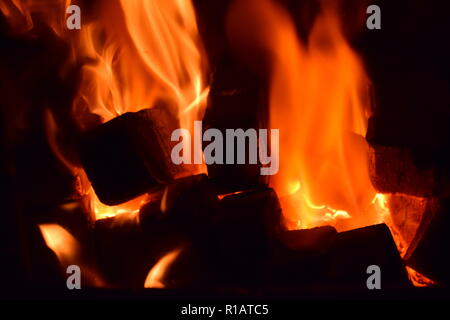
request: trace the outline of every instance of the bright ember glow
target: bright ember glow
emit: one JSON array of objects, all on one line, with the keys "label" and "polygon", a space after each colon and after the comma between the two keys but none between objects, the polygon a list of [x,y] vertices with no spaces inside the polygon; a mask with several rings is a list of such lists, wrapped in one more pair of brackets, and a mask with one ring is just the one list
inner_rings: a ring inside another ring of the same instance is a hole
[{"label": "bright ember glow", "polygon": [[411,268],[410,267],[406,267],[407,273],[408,271],[408,276],[410,280],[415,287],[428,287],[436,285],[436,284],[437,283],[430,279]]},{"label": "bright ember glow", "polygon": [[96,220],[108,218],[123,214],[125,214],[129,217],[133,217],[138,214],[139,210],[147,201],[148,197],[146,194],[131,200],[125,203],[115,206],[109,206],[104,204],[100,201],[92,188],[90,190],[90,203],[91,209],[95,214]]}]

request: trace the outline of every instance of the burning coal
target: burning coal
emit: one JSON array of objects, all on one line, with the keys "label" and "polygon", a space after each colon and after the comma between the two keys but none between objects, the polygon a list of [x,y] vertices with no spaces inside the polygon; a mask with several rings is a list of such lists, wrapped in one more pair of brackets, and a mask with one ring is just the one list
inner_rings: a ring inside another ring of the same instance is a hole
[{"label": "burning coal", "polygon": [[[390,286],[409,286],[403,259],[409,259],[418,244],[418,235],[428,235],[423,221],[435,226],[441,210],[436,199],[399,195],[389,196],[376,192],[389,183],[378,180],[372,185],[369,163],[392,149],[372,152],[365,138],[373,109],[372,84],[360,55],[351,45],[337,4],[330,1],[317,1],[309,17],[299,17],[284,1],[266,0],[226,1],[218,30],[208,28],[213,10],[205,16],[199,8],[215,5],[187,0],[161,1],[128,0],[100,1],[88,6],[88,1],[44,0],[10,0],[0,3],[2,34],[11,46],[28,47],[41,53],[27,70],[29,54],[14,56],[0,67],[16,82],[0,89],[7,105],[17,104],[20,112],[5,111],[11,121],[11,151],[40,146],[25,140],[37,132],[47,150],[43,163],[55,162],[59,170],[36,180],[44,181],[62,171],[72,178],[70,194],[57,191],[50,205],[33,193],[46,196],[47,189],[35,188],[24,206],[28,216],[40,213],[24,229],[32,229],[63,268],[78,264],[88,286],[144,288],[285,288],[327,284],[360,285],[359,271],[373,265]],[[415,171],[428,188],[435,171]],[[409,154],[387,165],[399,167],[398,175],[411,168],[403,165]],[[407,270],[416,283],[433,284],[412,269]],[[370,30],[380,30],[379,13],[374,12]],[[397,179],[401,189],[414,194],[407,180]],[[23,66],[17,76],[9,60]],[[46,57],[46,48],[55,54],[55,61]],[[301,9],[309,5],[299,1]]]}]

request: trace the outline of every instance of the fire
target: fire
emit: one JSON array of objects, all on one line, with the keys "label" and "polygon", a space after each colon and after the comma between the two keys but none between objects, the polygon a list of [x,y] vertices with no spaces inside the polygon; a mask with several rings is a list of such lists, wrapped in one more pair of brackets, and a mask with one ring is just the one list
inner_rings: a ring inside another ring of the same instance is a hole
[{"label": "fire", "polygon": [[408,273],[408,276],[410,280],[415,287],[428,287],[435,286],[437,283],[434,281],[421,274],[410,267],[407,266],[406,269]]},{"label": "fire", "polygon": [[83,26],[80,36],[78,54],[82,57],[90,57],[95,63],[84,65],[82,87],[80,91],[80,100],[75,106],[76,112],[86,107],[93,113],[101,117],[104,122],[124,113],[152,107],[157,100],[162,100],[173,106],[180,116],[183,127],[189,128],[199,109],[208,91],[203,81],[204,69],[194,11],[190,0],[172,1],[150,1],[132,0],[105,4],[100,17],[96,21]]},{"label": "fire", "polygon": [[130,218],[135,217],[139,213],[139,209],[148,201],[148,195],[143,195],[127,202],[116,206],[109,206],[104,204],[100,201],[92,188],[91,187],[89,196],[90,204],[90,208],[95,214],[95,218],[96,220],[108,218],[113,217],[119,215],[126,215]]},{"label": "fire", "polygon": [[[19,0],[0,4],[0,10],[5,13],[14,31],[26,32],[33,28],[32,14],[36,13],[45,15],[45,21],[55,33],[69,44],[72,50],[71,63],[81,64],[81,80],[79,90],[72,107],[73,117],[81,130],[87,130],[93,126],[110,120],[126,112],[133,112],[152,107],[157,102],[164,102],[173,113],[178,114],[181,128],[193,130],[193,120],[201,120],[209,90],[205,83],[207,67],[199,37],[194,9],[191,0],[160,1],[125,0],[100,2],[96,8],[95,19],[90,19],[88,9],[81,7],[82,21],[81,30],[71,31],[66,28],[66,8],[72,4],[77,4],[69,0]],[[81,179],[83,194],[89,198],[97,219],[115,215],[122,212],[137,211],[143,201],[135,200],[121,206],[109,207],[100,202],[85,178]],[[51,143],[55,153],[76,175],[80,175],[80,169],[69,156],[65,154],[64,146]],[[189,167],[193,174],[206,172],[205,165],[193,165]],[[59,129],[56,123],[48,133],[50,142],[54,141]],[[49,111],[45,118],[50,122],[53,116]]]},{"label": "fire", "polygon": [[[227,19],[227,33],[235,50],[253,67],[267,71],[269,88],[270,128],[280,129],[280,171],[270,182],[280,196],[288,228],[308,228],[328,224],[335,225],[340,231],[373,224],[382,219],[389,220],[386,196],[376,193],[369,179],[368,160],[368,147],[365,140],[370,103],[369,95],[370,81],[359,58],[345,39],[336,7],[325,1],[307,39],[300,39],[291,16],[273,0],[234,1]],[[131,0],[101,1],[95,20],[85,19],[80,31],[68,31],[65,27],[65,9],[71,4],[70,0],[13,0],[0,3],[0,8],[14,32],[18,33],[30,31],[34,24],[32,17],[37,14],[44,15],[49,27],[70,46],[72,54],[70,63],[81,65],[81,80],[78,95],[74,100],[72,108],[74,119],[81,130],[86,130],[128,112],[149,108],[162,100],[179,118],[181,126],[193,132],[194,120],[201,120],[209,88],[205,82],[207,68],[199,37],[194,9],[190,0],[157,1]],[[132,217],[147,200],[146,195],[119,206],[107,206],[101,203],[88,183],[84,174],[65,153],[55,138],[60,129],[50,110],[45,115],[50,144],[58,158],[79,176],[82,192],[89,199],[97,220],[125,213]],[[81,245],[67,230],[56,224],[39,225],[47,246],[54,251],[63,266],[78,262]],[[145,288],[162,288],[164,275],[183,249],[177,249],[165,254],[150,271],[145,282]],[[411,279],[416,285],[431,285],[431,280],[408,268]],[[401,254],[405,249],[404,238],[392,231]],[[192,174],[205,172],[205,166],[192,166]]]},{"label": "fire", "polygon": [[75,265],[80,266],[85,284],[96,287],[104,287],[107,285],[100,275],[97,269],[92,265],[94,265],[92,261],[87,261],[85,256],[83,256],[83,250],[87,248],[82,248],[80,243],[70,232],[60,225],[56,224],[40,224],[39,227],[42,235],[46,244],[56,255],[60,264],[64,270],[71,265]]},{"label": "fire", "polygon": [[306,42],[300,41],[292,17],[273,1],[236,2],[229,17],[229,34],[240,55],[254,65],[248,52],[257,53],[264,58],[263,67],[270,74],[269,85],[270,127],[280,129],[280,170],[271,182],[281,199],[288,228],[309,228],[325,224],[334,224],[340,231],[375,223],[379,218],[371,208],[371,202],[376,195],[369,178],[368,163],[368,147],[364,138],[367,127],[370,82],[358,57],[342,34],[337,9],[324,3]]},{"label": "fire", "polygon": [[[291,155],[280,159],[280,174],[274,178],[273,183],[277,191],[295,203],[297,210],[285,212],[286,216],[290,221],[299,221],[302,228],[307,228],[339,219],[348,219],[366,211],[375,195],[368,173],[367,160],[367,147],[365,143],[367,96],[368,81],[357,57],[348,45],[339,30],[339,21],[334,12],[326,10],[318,17],[311,33],[307,47],[303,47],[296,38],[288,23],[283,26],[287,28],[285,35],[274,48],[281,48],[274,61],[270,102],[272,127],[286,129],[281,139],[280,153]],[[295,192],[285,187],[290,183],[300,183],[301,187]],[[358,226],[373,223],[362,218]],[[355,228],[355,223],[343,223],[348,225],[340,228]]]},{"label": "fire", "polygon": [[46,24],[57,34],[61,37],[65,31],[65,18],[64,14],[66,9],[70,4],[71,0],[14,0],[10,1],[2,1],[0,4],[0,9],[8,20],[12,30],[16,35],[30,31],[34,26],[34,22],[31,14],[44,15]]},{"label": "fire", "polygon": [[40,224],[39,227],[42,234],[47,245],[57,256],[62,265],[65,266],[72,264],[78,264],[79,255],[80,247],[79,242],[73,237],[74,236],[61,226],[57,224]]},{"label": "fire", "polygon": [[169,268],[179,255],[183,248],[179,248],[169,252],[165,255],[152,267],[147,276],[144,284],[144,288],[164,288],[165,286],[163,280],[164,280],[164,276]]},{"label": "fire", "polygon": [[[164,101],[173,111],[178,113],[181,127],[193,130],[193,121],[202,116],[208,89],[204,82],[206,68],[201,49],[193,6],[189,0],[169,1],[153,1],[127,0],[114,4],[106,1],[102,16],[94,22],[83,26],[79,41],[78,55],[91,58],[96,63],[84,65],[82,85],[79,98],[74,106],[74,114],[83,114],[83,110],[88,110],[88,115],[95,114],[104,122],[129,111],[138,111],[145,108],[150,108],[158,101]],[[145,196],[125,204],[113,207],[106,206],[99,201],[92,190],[92,203],[97,219],[118,214],[126,211],[135,213],[145,201]],[[192,173],[206,172],[204,166],[191,166]],[[86,120],[80,118],[80,125],[84,126]]]}]

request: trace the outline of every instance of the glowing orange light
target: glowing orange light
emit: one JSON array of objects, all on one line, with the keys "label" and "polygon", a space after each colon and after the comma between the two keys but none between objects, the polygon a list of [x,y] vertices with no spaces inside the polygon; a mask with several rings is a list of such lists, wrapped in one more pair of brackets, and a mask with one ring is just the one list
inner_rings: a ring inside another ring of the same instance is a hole
[{"label": "glowing orange light", "polygon": [[368,162],[368,147],[364,138],[369,107],[369,80],[358,57],[349,45],[342,33],[337,9],[327,2],[322,2],[322,8],[310,32],[307,43],[300,41],[291,15],[274,1],[266,0],[235,1],[229,16],[229,34],[235,48],[251,66],[256,64],[255,55],[265,57],[262,63],[270,75],[269,84],[270,124],[271,128],[280,130],[280,171],[271,181],[281,199],[284,214],[289,228],[309,228],[324,224],[333,224],[341,231],[376,223],[378,216],[370,207],[376,193],[369,179]]},{"label": "glowing orange light", "polygon": [[165,286],[163,282],[164,276],[166,272],[170,266],[176,259],[182,250],[181,248],[172,251],[168,253],[159,260],[152,268],[149,272],[146,278],[144,285],[145,288],[164,288]]},{"label": "glowing orange light", "polygon": [[62,265],[68,265],[77,262],[78,257],[80,248],[78,241],[73,237],[74,236],[61,226],[57,224],[40,224],[39,227],[42,234],[47,245],[57,256]]}]

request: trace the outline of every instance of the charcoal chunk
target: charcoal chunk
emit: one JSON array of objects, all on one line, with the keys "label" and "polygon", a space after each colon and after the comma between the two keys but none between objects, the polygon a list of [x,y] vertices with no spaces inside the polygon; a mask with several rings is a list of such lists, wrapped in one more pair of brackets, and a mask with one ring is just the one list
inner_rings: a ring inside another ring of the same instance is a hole
[{"label": "charcoal chunk", "polygon": [[179,127],[177,118],[164,105],[156,105],[155,107],[137,112],[129,112],[101,125],[93,130],[86,133],[83,138],[80,145],[80,155],[82,163],[96,193],[102,202],[109,205],[116,205],[132,199],[154,188],[165,184],[171,181],[182,172],[183,167],[173,164],[171,157],[171,151],[174,144],[171,140],[171,133]]},{"label": "charcoal chunk", "polygon": [[366,281],[370,274],[367,274],[367,268],[372,265],[378,266],[381,270],[381,288],[400,288],[410,286],[405,267],[402,261],[388,227],[384,223],[372,226],[356,229],[350,231],[342,232],[336,235],[331,251],[330,274],[332,280],[336,283],[345,287],[360,289],[367,289]]}]

